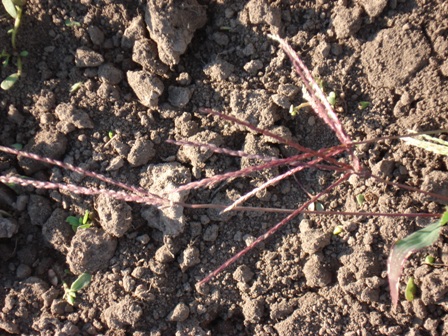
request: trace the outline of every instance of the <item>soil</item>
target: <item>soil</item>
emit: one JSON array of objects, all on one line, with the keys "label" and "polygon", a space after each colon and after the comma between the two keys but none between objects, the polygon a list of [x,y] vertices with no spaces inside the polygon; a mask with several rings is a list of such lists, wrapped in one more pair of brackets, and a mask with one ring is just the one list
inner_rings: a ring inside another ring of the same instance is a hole
[{"label": "soil", "polygon": [[[312,1],[158,0],[138,1],[84,0],[78,1],[28,0],[18,36],[18,48],[30,52],[24,60],[24,75],[11,90],[0,92],[0,145],[24,144],[24,149],[106,175],[112,179],[160,194],[192,181],[253,165],[255,161],[167,143],[167,139],[198,141],[255,154],[286,157],[295,151],[232,123],[198,112],[199,107],[211,108],[278,132],[314,150],[339,144],[335,136],[310,110],[304,109],[294,118],[289,113],[289,106],[302,104],[301,83],[279,45],[266,36],[276,32],[288,40],[317,78],[324,80],[327,92],[336,91],[338,116],[353,141],[417,131],[448,128],[448,3],[443,0],[366,0]],[[409,258],[400,286],[400,304],[392,311],[386,274],[387,259],[392,243],[429,222],[421,219],[305,215],[298,217],[199,290],[197,282],[283,218],[283,215],[260,212],[232,212],[220,215],[218,211],[170,207],[159,210],[149,204],[127,203],[113,199],[15,186],[14,192],[3,184],[0,189],[0,208],[6,212],[1,220],[0,257],[0,334],[39,335],[448,335],[447,270],[422,264],[425,256],[431,253],[439,264],[448,264],[446,233],[431,247]],[[446,194],[448,159],[410,146],[396,139],[357,146],[356,153],[367,168],[386,179]],[[388,212],[442,212],[441,201],[354,177],[320,200],[326,210]],[[293,209],[308,198],[300,185],[315,195],[337,178],[338,173],[310,170],[257,194],[247,205]],[[191,203],[228,203],[280,172],[283,168],[255,174],[212,187],[170,194],[170,200]],[[15,173],[46,181],[72,183],[80,186],[106,188],[105,182],[26,159],[0,153],[1,175]],[[70,285],[82,271],[93,275],[90,285],[78,293],[73,307],[63,300],[62,280]],[[64,218],[84,215],[86,209],[92,213],[93,227],[74,232]],[[0,37],[2,48],[9,46],[10,19],[1,8]],[[404,286],[411,275],[419,289],[415,301],[405,301]],[[15,71],[13,64],[1,69],[1,79]],[[361,193],[369,196],[361,207],[354,200]],[[340,235],[331,234],[338,224],[344,228]],[[69,89],[79,81],[83,84],[72,94]],[[361,100],[371,104],[361,110]],[[66,26],[67,19],[80,25]]]}]

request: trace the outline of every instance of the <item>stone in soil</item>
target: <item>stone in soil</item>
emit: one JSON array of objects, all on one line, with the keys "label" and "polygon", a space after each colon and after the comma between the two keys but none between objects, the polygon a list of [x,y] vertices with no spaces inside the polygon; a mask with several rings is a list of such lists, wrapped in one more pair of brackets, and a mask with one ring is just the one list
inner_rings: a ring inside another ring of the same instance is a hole
[{"label": "stone in soil", "polygon": [[182,272],[184,272],[188,269],[200,263],[200,254],[199,249],[193,246],[188,246],[181,254],[178,260],[180,268],[181,268]]},{"label": "stone in soil", "polygon": [[[140,186],[152,193],[159,195],[164,194],[168,194],[167,198],[171,201],[176,202],[184,202],[190,191],[174,192],[169,192],[174,189],[191,181],[191,174],[189,170],[178,163],[164,163],[166,164],[149,165],[146,172],[141,173]],[[184,231],[186,220],[183,214],[183,207],[178,205],[173,205],[158,209],[153,206],[142,207],[141,215],[147,220],[149,226],[157,229],[161,231],[166,235],[171,236],[177,236]]]},{"label": "stone in soil", "polygon": [[139,71],[127,71],[127,79],[129,84],[138,98],[139,98],[141,104],[148,107],[155,107],[158,103],[158,99],[164,90],[164,86],[162,81],[156,76],[146,71],[143,70]]},{"label": "stone in soil", "polygon": [[186,0],[182,2],[182,6],[178,6],[174,0],[149,0],[145,10],[145,20],[151,39],[157,43],[159,57],[162,62],[170,66],[178,64],[181,56],[186,50],[193,37],[195,31],[200,28],[206,23],[207,19],[205,7],[198,4],[197,0]]},{"label": "stone in soil", "polygon": [[67,134],[77,129],[93,128],[94,125],[88,114],[84,111],[80,109],[76,109],[72,104],[62,103],[57,106],[55,110],[56,116],[61,120],[57,123],[56,127],[62,134]]},{"label": "stone in soil", "polygon": [[113,257],[117,244],[117,240],[102,230],[97,228],[89,228],[87,229],[78,229],[71,242],[67,257],[67,262],[73,274],[80,274],[84,272],[92,274],[104,268],[108,267],[109,260]]},{"label": "stone in soil", "polygon": [[423,302],[426,306],[433,304],[445,304],[446,299],[446,295],[448,292],[448,274],[445,270],[441,269],[434,269],[432,272],[423,277],[423,279],[418,279],[421,284],[420,291],[421,289],[421,298]]},{"label": "stone in soil", "polygon": [[102,313],[101,318],[106,324],[109,329],[123,329],[127,326],[135,326],[141,318],[143,314],[143,310],[137,301],[126,295],[122,300],[118,302],[113,304]]},{"label": "stone in soil", "polygon": [[[40,156],[52,159],[60,159],[65,152],[67,144],[67,138],[61,133],[54,130],[41,130],[24,146],[23,151],[30,152]],[[34,160],[19,156],[18,158],[19,164],[26,174],[30,175],[45,168],[45,164]]]},{"label": "stone in soil", "polygon": [[113,65],[109,63],[106,63],[101,65],[98,70],[98,76],[101,80],[106,82],[112,85],[116,85],[120,83],[123,78],[123,71],[117,68]]},{"label": "stone in soil", "polygon": [[167,74],[169,69],[167,65],[163,63],[158,59],[157,46],[153,41],[149,39],[143,38],[135,42],[133,47],[132,60],[142,66],[144,70],[148,71],[150,73],[155,74],[160,76],[164,76]]},{"label": "stone in soil", "polygon": [[120,238],[131,228],[132,224],[132,209],[126,202],[109,197],[103,194],[102,194],[97,197],[95,204],[100,224],[105,231],[109,234],[116,237]]},{"label": "stone in soil", "polygon": [[84,68],[85,67],[97,67],[101,65],[104,61],[104,59],[102,55],[86,47],[81,47],[76,50],[75,59],[75,63],[76,67]]},{"label": "stone in soil", "polygon": [[35,225],[42,226],[52,213],[51,203],[49,199],[45,197],[40,195],[32,194],[29,198],[27,209],[31,224]]},{"label": "stone in soil", "polygon": [[233,72],[235,68],[232,64],[226,61],[219,58],[217,58],[217,59],[207,65],[204,69],[204,73],[208,76],[214,81],[223,81],[228,79],[229,77]]},{"label": "stone in soil", "polygon": [[182,303],[177,304],[175,308],[169,314],[167,318],[168,321],[175,322],[181,322],[185,321],[188,317],[190,313],[190,309],[189,308],[185,303],[181,302]]},{"label": "stone in soil", "polygon": [[145,37],[145,30],[143,16],[139,15],[132,19],[132,20],[128,27],[125,30],[122,38],[121,43],[122,48],[126,49],[130,49],[133,48],[135,42]]},{"label": "stone in soil", "polygon": [[[177,156],[179,161],[183,162],[188,163],[195,167],[203,167],[206,160],[207,160],[213,155],[213,151],[205,148],[201,148],[198,146],[182,146],[179,150]],[[223,142],[222,136],[212,131],[202,131],[186,139],[188,141],[201,143],[206,144],[211,144],[219,147]]]},{"label": "stone in soil", "polygon": [[66,221],[67,216],[68,218],[68,213],[63,210],[58,208],[54,210],[50,217],[44,224],[42,228],[42,234],[45,240],[55,249],[63,254],[67,254],[70,244],[71,239],[74,234],[72,227]]},{"label": "stone in soil", "polygon": [[361,27],[362,17],[362,9],[358,6],[351,8],[347,8],[343,6],[339,6],[334,8],[333,13],[334,13],[332,22],[334,27],[335,32],[338,39],[345,39],[356,34]]},{"label": "stone in soil", "polygon": [[314,288],[324,287],[331,283],[332,277],[331,273],[328,269],[328,266],[322,254],[316,254],[309,257],[303,268],[303,272],[306,279],[307,286]]},{"label": "stone in soil", "polygon": [[142,138],[138,138],[133,145],[130,150],[129,154],[127,155],[127,159],[131,166],[136,167],[144,165],[148,163],[155,155],[154,145],[151,141]]},{"label": "stone in soil", "polygon": [[388,1],[389,0],[358,0],[358,1],[363,8],[370,17],[375,17],[379,15],[380,15],[387,5]]},{"label": "stone in soil", "polygon": [[181,108],[186,106],[190,100],[194,90],[191,88],[175,86],[169,86],[168,89],[168,102],[175,107]]},{"label": "stone in soil", "polygon": [[19,227],[15,220],[2,217],[0,217],[0,238],[11,238],[14,234],[18,232]]}]

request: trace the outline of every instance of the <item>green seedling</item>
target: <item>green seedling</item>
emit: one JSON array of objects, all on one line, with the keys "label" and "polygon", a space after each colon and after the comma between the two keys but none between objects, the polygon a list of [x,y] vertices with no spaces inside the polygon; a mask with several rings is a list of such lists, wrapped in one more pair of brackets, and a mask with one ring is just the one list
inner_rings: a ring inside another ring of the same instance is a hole
[{"label": "green seedling", "polygon": [[83,217],[70,216],[66,218],[66,222],[70,224],[74,232],[75,232],[79,229],[85,229],[91,227],[92,224],[90,220],[90,213],[87,209]]},{"label": "green seedling", "polygon": [[112,139],[114,137],[115,133],[114,131],[109,131],[108,134],[109,139]]},{"label": "green seedling", "polygon": [[[313,99],[308,92],[305,86],[303,84],[302,89],[302,96],[305,101],[306,99],[306,102],[304,102],[297,106],[291,105],[289,111],[290,115],[294,117],[295,116],[296,116],[300,109],[307,107],[310,107],[311,105],[310,103]],[[330,105],[334,108],[337,102],[337,96],[335,92],[331,91],[326,98]],[[324,91],[324,82],[321,80],[317,80],[317,82],[322,91]]]},{"label": "green seedling", "polygon": [[14,23],[13,27],[8,32],[11,36],[11,45],[13,50],[11,53],[3,49],[0,55],[0,59],[4,67],[5,66],[9,65],[13,58],[17,67],[17,72],[10,75],[5,79],[1,82],[0,87],[4,90],[8,90],[14,86],[14,85],[22,75],[23,71],[23,66],[22,61],[24,57],[28,56],[28,51],[17,51],[17,34],[22,21],[23,7],[27,0],[2,0],[2,4],[9,15],[14,19]]},{"label": "green seedling", "polygon": [[434,265],[435,259],[433,256],[429,255],[427,256],[426,257],[424,263],[431,266]]},{"label": "green seedling", "polygon": [[65,25],[68,27],[80,27],[81,25],[81,23],[80,22],[69,19],[68,19],[66,20],[65,21]]},{"label": "green seedling", "polygon": [[356,196],[356,201],[359,206],[362,207],[365,202],[365,198],[364,194],[360,194]]},{"label": "green seedling", "polygon": [[358,103],[358,107],[359,109],[363,110],[370,106],[370,102],[366,101],[362,101]]},{"label": "green seedling", "polygon": [[396,242],[391,251],[388,262],[388,273],[390,292],[394,308],[398,302],[398,293],[399,281],[405,261],[415,252],[433,244],[439,237],[441,229],[448,221],[448,207],[447,207],[441,218],[437,221],[423,228]]},{"label": "green seedling", "polygon": [[23,149],[23,145],[19,143],[14,143],[16,144],[12,144],[11,147],[17,150],[19,150]]},{"label": "green seedling", "polygon": [[414,300],[417,293],[417,287],[414,282],[414,278],[412,277],[410,277],[407,283],[407,285],[405,291],[405,297],[407,301],[411,302]]},{"label": "green seedling", "polygon": [[64,295],[63,297],[70,305],[74,305],[74,302],[76,297],[76,293],[87,286],[88,286],[91,280],[92,275],[88,273],[82,273],[72,284],[69,288],[65,281],[63,284],[64,291]]},{"label": "green seedling", "polygon": [[342,226],[340,225],[339,225],[335,227],[333,231],[333,235],[340,235],[344,230]]},{"label": "green seedling", "polygon": [[81,88],[83,84],[83,82],[78,82],[74,84],[73,84],[70,89],[70,93],[74,93],[75,92]]}]

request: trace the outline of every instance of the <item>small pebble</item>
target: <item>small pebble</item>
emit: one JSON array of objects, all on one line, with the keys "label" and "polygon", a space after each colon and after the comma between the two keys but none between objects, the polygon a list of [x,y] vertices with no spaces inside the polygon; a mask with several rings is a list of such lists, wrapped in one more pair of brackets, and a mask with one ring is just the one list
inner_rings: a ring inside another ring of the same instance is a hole
[{"label": "small pebble", "polygon": [[168,314],[167,320],[171,322],[181,322],[185,321],[188,317],[190,313],[190,310],[188,306],[184,303],[179,303],[169,315]]}]

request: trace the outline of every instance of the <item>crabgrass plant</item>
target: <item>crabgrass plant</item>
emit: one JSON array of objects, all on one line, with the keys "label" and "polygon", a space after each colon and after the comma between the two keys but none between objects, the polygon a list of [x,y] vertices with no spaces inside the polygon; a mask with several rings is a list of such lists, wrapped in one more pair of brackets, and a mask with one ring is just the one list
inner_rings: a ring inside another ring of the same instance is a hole
[{"label": "crabgrass plant", "polygon": [[[168,207],[174,204],[193,209],[208,208],[220,209],[224,212],[229,211],[255,211],[285,213],[286,217],[252,242],[252,243],[229,259],[199,282],[199,286],[206,283],[262,242],[274,234],[291,220],[302,213],[312,213],[322,215],[413,217],[432,217],[441,218],[434,227],[430,225],[431,239],[427,239],[428,233],[419,233],[419,239],[406,239],[394,245],[388,265],[391,296],[395,307],[398,297],[398,283],[404,262],[412,252],[432,243],[439,232],[439,228],[445,221],[445,214],[411,213],[390,213],[315,211],[307,210],[309,205],[316,203],[318,199],[346,181],[352,174],[365,178],[371,178],[387,185],[448,200],[447,196],[439,195],[402,184],[391,182],[373,174],[362,166],[354,151],[355,145],[403,138],[399,136],[384,137],[360,142],[353,142],[344,129],[326,96],[313,78],[310,72],[291,47],[278,36],[271,36],[289,57],[296,71],[299,75],[309,96],[309,103],[315,112],[328,126],[335,133],[341,144],[333,147],[313,150],[249,123],[207,108],[200,109],[200,112],[210,114],[245,127],[251,131],[264,135],[297,150],[299,154],[284,158],[268,157],[248,154],[242,151],[229,150],[208,144],[186,141],[168,141],[181,146],[193,146],[221,154],[261,160],[261,164],[192,182],[170,192],[175,192],[213,186],[223,181],[247,176],[254,172],[281,166],[285,166],[289,168],[286,172],[269,180],[238,199],[231,205],[174,203],[168,200],[167,195],[157,195],[141,188],[114,181],[108,177],[61,162],[3,146],[0,146],[0,151],[37,160],[49,164],[58,166],[108,183],[123,190],[87,188],[77,185],[27,179],[16,176],[0,176],[0,182],[27,185],[45,189],[60,189],[78,194],[93,195],[104,194],[120,200],[151,204],[160,207]],[[258,192],[276,184],[280,181],[305,169],[331,170],[341,175],[331,185],[315,195],[309,195],[309,200],[300,205],[295,209],[282,209],[242,206],[243,203]],[[406,138],[414,138],[420,134],[408,134]],[[346,153],[345,159],[340,157],[342,153]],[[441,131],[423,132],[426,133],[436,133]]]},{"label": "crabgrass plant", "polygon": [[14,85],[22,75],[23,71],[23,64],[22,62],[24,57],[28,56],[28,52],[24,50],[19,51],[17,47],[17,37],[18,31],[22,21],[23,7],[27,0],[2,0],[2,3],[6,11],[13,20],[14,18],[14,25],[8,32],[11,36],[11,40],[12,52],[8,52],[5,47],[0,54],[0,59],[4,67],[8,66],[11,63],[15,63],[17,67],[17,71],[6,78],[0,83],[0,87],[4,90],[8,90],[14,86]]}]

